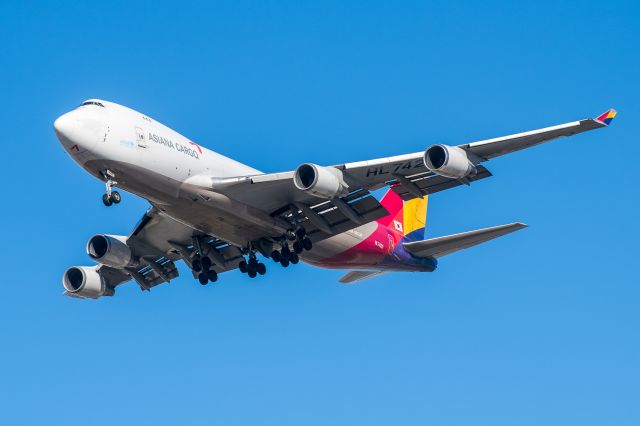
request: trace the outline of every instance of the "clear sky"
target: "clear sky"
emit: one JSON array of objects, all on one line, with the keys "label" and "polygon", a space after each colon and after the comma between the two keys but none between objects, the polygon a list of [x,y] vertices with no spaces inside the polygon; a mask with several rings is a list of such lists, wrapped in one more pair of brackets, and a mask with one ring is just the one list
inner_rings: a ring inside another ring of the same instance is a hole
[{"label": "clear sky", "polygon": [[[241,425],[640,425],[640,281],[638,276],[638,150],[640,2],[550,1],[521,2],[488,0],[481,2],[220,1],[198,4],[187,2],[3,2],[0,6],[0,122],[2,126],[2,294],[0,305],[0,424],[136,425]],[[99,200],[104,186],[69,160],[53,134],[52,121],[92,96],[111,100],[140,110],[206,146],[265,171],[289,170],[306,161],[329,164],[418,151],[433,143],[458,144],[595,116],[613,106],[620,111],[612,126],[489,162],[494,178],[432,196],[427,220],[429,237],[517,221],[530,224],[528,229],[442,260],[434,274],[391,274],[350,288],[336,283],[342,272],[302,266],[285,270],[271,266],[267,276],[253,281],[238,272],[225,273],[215,286],[200,287],[182,267],[183,277],[144,294],[132,283],[122,286],[116,297],[84,302],[63,297],[60,276],[67,266],[91,264],[84,251],[85,241],[95,233],[128,234],[148,205],[126,193],[121,205],[106,209]]]}]

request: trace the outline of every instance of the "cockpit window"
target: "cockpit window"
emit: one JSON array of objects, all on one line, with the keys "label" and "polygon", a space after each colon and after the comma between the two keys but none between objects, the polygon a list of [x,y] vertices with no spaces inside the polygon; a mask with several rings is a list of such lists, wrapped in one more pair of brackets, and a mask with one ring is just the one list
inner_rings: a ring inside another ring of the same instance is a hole
[{"label": "cockpit window", "polygon": [[104,105],[102,103],[94,101],[86,101],[81,104],[81,106],[91,105],[95,105],[100,107],[104,107]]}]

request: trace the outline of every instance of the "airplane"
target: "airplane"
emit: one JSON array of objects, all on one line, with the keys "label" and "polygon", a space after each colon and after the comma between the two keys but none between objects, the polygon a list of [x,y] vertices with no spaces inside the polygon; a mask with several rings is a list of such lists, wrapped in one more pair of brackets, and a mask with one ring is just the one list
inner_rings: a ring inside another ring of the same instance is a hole
[{"label": "airplane", "polygon": [[[117,286],[132,280],[145,292],[180,275],[175,262],[183,261],[201,285],[216,281],[221,273],[236,269],[252,278],[266,273],[266,265],[258,256],[271,260],[285,268],[301,261],[320,267],[349,270],[339,281],[349,285],[390,271],[431,272],[436,269],[439,258],[524,228],[520,222],[424,240],[428,198],[432,194],[493,176],[483,164],[493,158],[534,146],[554,139],[608,126],[617,113],[612,108],[594,119],[586,119],[517,134],[453,146],[434,144],[419,152],[331,166],[303,163],[293,171],[265,173],[206,148],[144,114],[118,104],[98,99],[90,99],[55,120],[53,130],[69,156],[86,171],[105,183],[104,206],[121,203],[120,188],[147,200],[151,204],[129,236],[98,234],[90,238],[86,246],[87,255],[98,265],[69,267],[63,274],[64,294],[75,298],[92,299],[114,295]],[[379,201],[371,192],[387,188],[386,193]]]}]

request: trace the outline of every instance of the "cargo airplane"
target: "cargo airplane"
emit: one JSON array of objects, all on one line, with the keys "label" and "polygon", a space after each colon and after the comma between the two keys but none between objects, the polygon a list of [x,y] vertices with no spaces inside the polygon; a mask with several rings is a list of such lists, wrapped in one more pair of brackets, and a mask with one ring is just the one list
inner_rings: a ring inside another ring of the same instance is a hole
[{"label": "cargo airplane", "polygon": [[[119,285],[131,280],[147,291],[178,276],[177,261],[182,260],[201,284],[215,282],[223,271],[238,270],[252,278],[266,273],[265,257],[286,268],[301,261],[321,267],[349,270],[339,281],[353,283],[381,274],[396,271],[433,272],[441,257],[526,227],[520,222],[424,240],[428,195],[490,177],[491,173],[483,164],[493,158],[562,137],[608,126],[617,113],[612,109],[594,119],[586,119],[517,134],[453,146],[434,144],[420,152],[328,166],[305,162],[292,171],[265,173],[208,149],[143,114],[112,102],[92,98],[55,120],[54,127],[58,139],[70,157],[88,172],[105,183],[104,204],[110,206],[121,202],[120,188],[148,200],[151,206],[128,236],[97,234],[89,239],[85,250],[96,266],[74,266],[65,271],[62,279],[66,295],[78,298],[96,298],[113,295]],[[379,200],[370,192],[384,188],[388,192]]]}]

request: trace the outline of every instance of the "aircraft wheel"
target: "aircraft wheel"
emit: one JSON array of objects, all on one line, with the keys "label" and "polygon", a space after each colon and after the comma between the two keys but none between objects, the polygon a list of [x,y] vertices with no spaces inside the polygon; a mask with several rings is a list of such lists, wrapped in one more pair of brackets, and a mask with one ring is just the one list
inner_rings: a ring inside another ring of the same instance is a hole
[{"label": "aircraft wheel", "polygon": [[202,264],[200,258],[197,257],[192,260],[192,268],[195,272],[199,272],[203,270]]},{"label": "aircraft wheel", "polygon": [[218,276],[217,272],[213,270],[209,270],[207,276],[208,274],[208,280],[213,283],[217,281],[218,277]]},{"label": "aircraft wheel", "polygon": [[256,270],[259,275],[265,275],[266,271],[266,267],[264,263],[258,263]]},{"label": "aircraft wheel", "polygon": [[287,260],[288,260],[291,254],[290,250],[289,250],[288,246],[285,246],[281,251],[281,258]]},{"label": "aircraft wheel", "polygon": [[287,267],[289,266],[289,260],[284,258],[280,260],[280,262],[282,266],[286,268]]},{"label": "aircraft wheel", "polygon": [[297,238],[301,240],[302,239],[304,238],[306,234],[306,230],[302,227],[301,227],[296,230],[296,234]]},{"label": "aircraft wheel", "polygon": [[212,263],[209,257],[205,256],[203,257],[202,257],[200,261],[202,265],[202,269],[204,270],[208,270],[211,268],[212,264]]},{"label": "aircraft wheel", "polygon": [[295,265],[296,264],[299,262],[299,258],[297,254],[293,253],[291,257],[290,262]]},{"label": "aircraft wheel", "polygon": [[256,262],[254,261],[250,261],[248,264],[247,268],[247,272],[251,275],[253,273],[255,277],[255,275],[256,271],[257,273]]},{"label": "aircraft wheel", "polygon": [[203,272],[199,274],[198,279],[200,283],[200,284],[205,285],[209,282],[208,273],[204,272]]},{"label": "aircraft wheel", "polygon": [[112,205],[113,203],[112,199],[106,194],[103,194],[102,199],[104,205],[107,206],[107,207]]},{"label": "aircraft wheel", "polygon": [[293,243],[293,249],[294,253],[299,254],[304,250],[303,243],[298,240]]},{"label": "aircraft wheel", "polygon": [[255,270],[252,270],[248,271],[248,275],[250,278],[254,278],[258,275],[257,274]]},{"label": "aircraft wheel", "polygon": [[302,241],[303,248],[308,251],[311,250],[313,245],[311,240],[308,238],[304,238]]},{"label": "aircraft wheel", "polygon": [[279,251],[275,250],[271,253],[271,257],[275,263],[279,262],[282,257]]},{"label": "aircraft wheel", "polygon": [[239,262],[238,267],[241,273],[247,273],[247,265],[246,261],[243,260]]},{"label": "aircraft wheel", "polygon": [[110,197],[113,203],[117,204],[121,202],[121,196],[119,192],[117,191],[112,191],[111,196],[112,197]]}]

